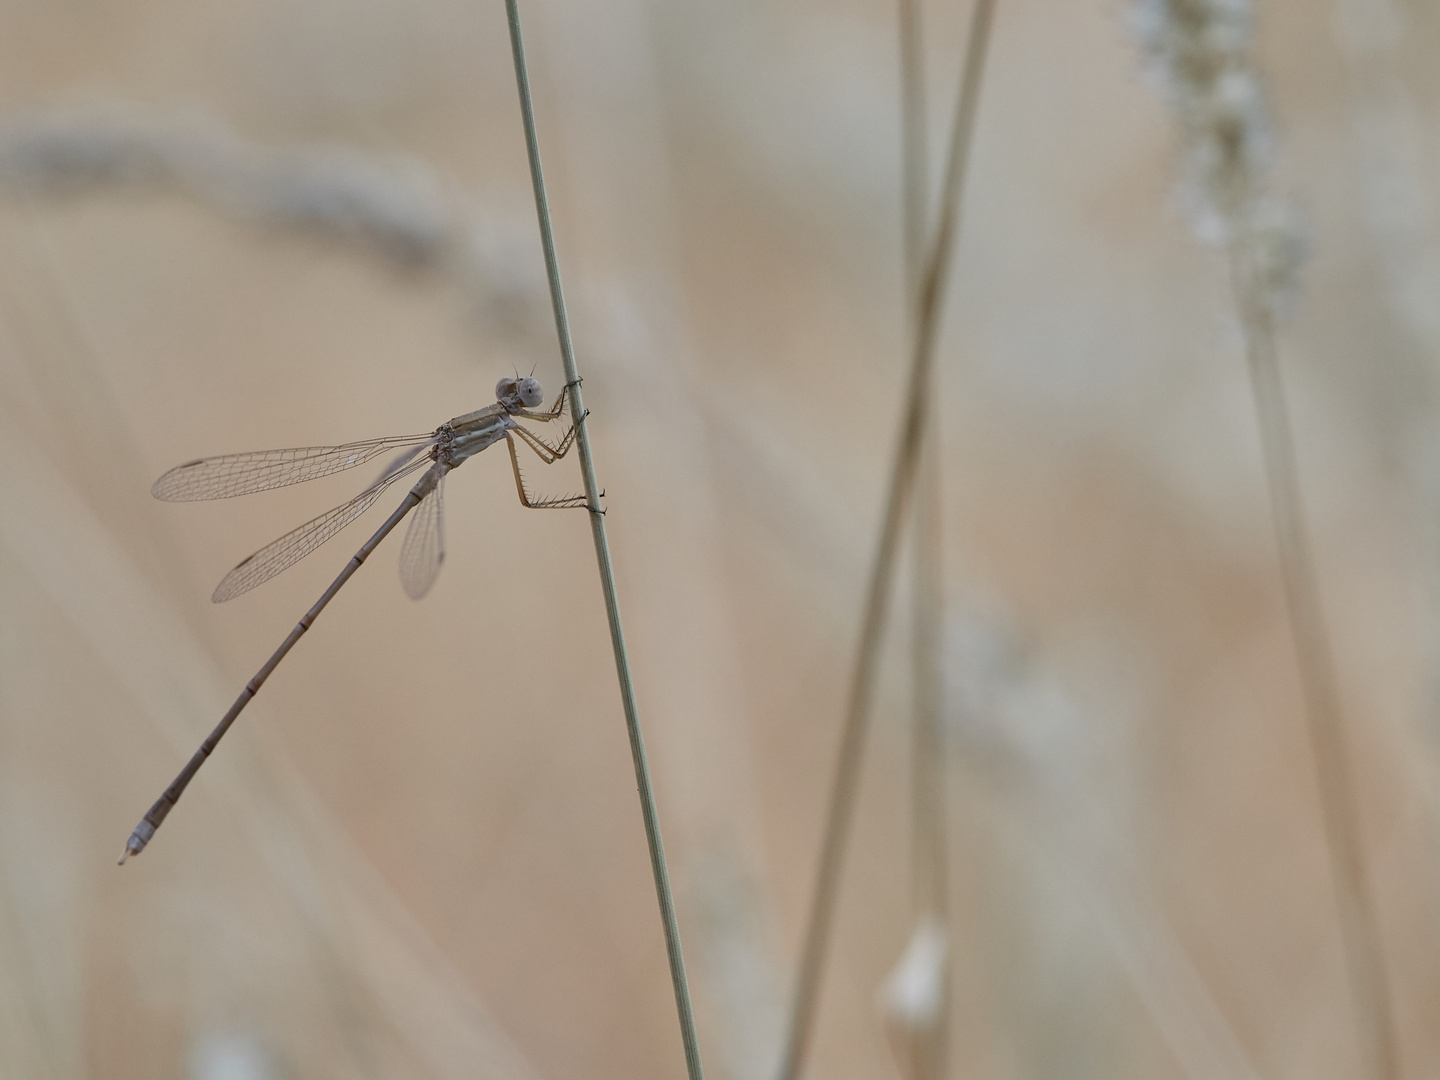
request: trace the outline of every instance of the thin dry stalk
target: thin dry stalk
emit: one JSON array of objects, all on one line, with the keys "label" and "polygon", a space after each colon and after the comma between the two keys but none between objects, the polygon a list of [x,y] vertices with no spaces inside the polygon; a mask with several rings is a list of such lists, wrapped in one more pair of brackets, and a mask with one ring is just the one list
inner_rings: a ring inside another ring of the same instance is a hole
[{"label": "thin dry stalk", "polygon": [[[947,934],[949,906],[946,767],[941,726],[941,655],[944,617],[941,510],[942,488],[939,437],[931,419],[931,431],[922,448],[917,484],[913,539],[912,684],[913,729],[912,744],[912,911],[914,928],[932,925]],[[913,1057],[916,1080],[937,1080],[945,1074],[950,1022],[949,964],[940,973],[934,1025],[913,1030]]]},{"label": "thin dry stalk", "polygon": [[1244,335],[1291,628],[1295,644],[1343,946],[1363,1067],[1374,1080],[1397,1080],[1399,1056],[1381,940],[1366,879],[1353,773],[1344,733],[1333,656],[1323,616],[1298,481],[1294,445],[1275,347],[1276,316],[1293,290],[1301,243],[1287,206],[1267,193],[1264,177],[1272,140],[1261,78],[1248,57],[1253,33],[1249,0],[1144,0],[1135,8],[1143,46],[1179,118],[1185,162],[1183,194],[1198,236],[1229,251],[1233,289]]},{"label": "thin dry stalk", "polygon": [[567,385],[572,393],[571,407],[576,420],[578,449],[593,538],[640,799],[647,841],[661,912],[689,1079],[704,1080],[678,925],[635,697],[619,608],[610,553],[590,443],[581,386],[569,327],[544,179],[518,9],[518,0],[505,0],[530,169],[548,281]]},{"label": "thin dry stalk", "polygon": [[[938,430],[932,400],[927,398],[915,497],[913,638],[912,647],[915,725],[913,773],[915,848],[912,859],[914,915],[943,914],[946,907],[943,771],[940,767],[941,644],[943,635],[942,494]],[[913,303],[923,269],[927,160],[921,26],[917,0],[900,0],[900,23],[902,52],[905,224],[907,295]]]},{"label": "thin dry stalk", "polygon": [[[941,443],[932,396],[927,402],[916,494],[913,540],[912,682],[913,686],[912,787],[912,911],[915,930],[932,925],[943,938],[946,932],[948,904],[945,768],[940,728],[943,619],[943,553]],[[906,301],[914,305],[923,268],[927,207],[928,169],[922,16],[919,0],[900,0],[898,11],[902,92],[903,181]],[[942,961],[933,1024],[912,1027],[909,1059],[915,1080],[937,1080],[944,1075],[949,1039],[949,967]]]},{"label": "thin dry stalk", "polygon": [[920,0],[898,0],[898,31],[900,50],[902,145],[902,183],[905,301],[913,314],[924,266],[928,197],[928,149],[923,54],[923,26]]},{"label": "thin dry stalk", "polygon": [[1356,802],[1354,776],[1345,735],[1333,655],[1321,607],[1318,582],[1300,492],[1292,431],[1274,340],[1273,315],[1268,305],[1257,299],[1256,268],[1238,244],[1232,252],[1232,272],[1236,301],[1242,317],[1248,364],[1260,432],[1283,581],[1304,696],[1345,959],[1357,1016],[1359,1047],[1368,1074],[1379,1080],[1398,1080],[1400,1069],[1390,990],[1384,966],[1384,952],[1362,856],[1363,841]]},{"label": "thin dry stalk", "polygon": [[962,196],[995,0],[975,0],[952,131],[938,223],[916,294],[916,327],[904,417],[887,496],[886,508],[872,568],[834,783],[779,1076],[783,1080],[796,1080],[803,1066],[813,1025],[824,958],[834,913],[846,839],[853,810],[885,620],[893,587],[901,530],[915,482],[921,454],[940,313],[960,223]]}]

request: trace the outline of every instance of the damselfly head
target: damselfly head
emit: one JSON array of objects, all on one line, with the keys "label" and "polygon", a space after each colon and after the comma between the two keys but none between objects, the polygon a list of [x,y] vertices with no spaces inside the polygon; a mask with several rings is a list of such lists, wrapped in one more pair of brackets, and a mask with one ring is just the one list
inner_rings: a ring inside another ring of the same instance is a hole
[{"label": "damselfly head", "polygon": [[543,392],[540,382],[532,376],[528,376],[519,380],[516,386],[516,391],[523,406],[527,408],[534,408],[540,406],[543,401]]},{"label": "damselfly head", "polygon": [[533,408],[540,406],[543,400],[543,392],[540,382],[532,376],[524,377],[504,377],[496,385],[497,400],[511,409],[518,407]]}]

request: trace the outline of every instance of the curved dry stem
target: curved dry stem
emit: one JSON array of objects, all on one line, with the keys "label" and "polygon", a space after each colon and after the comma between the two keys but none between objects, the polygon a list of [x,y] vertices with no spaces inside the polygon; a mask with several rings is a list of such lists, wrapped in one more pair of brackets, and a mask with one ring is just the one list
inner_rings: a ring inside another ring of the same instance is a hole
[{"label": "curved dry stem", "polygon": [[942,301],[948,279],[955,238],[959,230],[963,190],[995,0],[975,0],[956,107],[938,223],[916,295],[916,329],[902,430],[893,464],[879,540],[873,562],[834,783],[779,1077],[783,1080],[796,1080],[802,1068],[813,1023],[824,958],[836,901],[846,839],[853,809],[884,624],[893,587],[901,530],[915,482],[927,417],[927,404]]}]

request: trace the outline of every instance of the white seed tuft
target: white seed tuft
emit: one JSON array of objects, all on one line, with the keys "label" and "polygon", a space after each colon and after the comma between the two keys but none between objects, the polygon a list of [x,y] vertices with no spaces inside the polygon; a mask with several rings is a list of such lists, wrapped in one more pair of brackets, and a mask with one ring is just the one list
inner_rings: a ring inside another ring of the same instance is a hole
[{"label": "white seed tuft", "polygon": [[1263,85],[1250,60],[1253,32],[1251,0],[1139,0],[1131,18],[1153,76],[1177,115],[1181,131],[1182,176],[1178,200],[1198,238],[1207,244],[1229,247],[1246,268],[1251,299],[1271,316],[1278,315],[1294,292],[1299,266],[1307,246],[1296,209],[1266,192],[1265,176],[1274,152],[1273,132]]},{"label": "white seed tuft", "polygon": [[918,920],[906,948],[882,985],[879,996],[880,1009],[889,1022],[908,1032],[930,1031],[938,1025],[945,1005],[949,946],[947,929],[937,917],[927,915]]}]

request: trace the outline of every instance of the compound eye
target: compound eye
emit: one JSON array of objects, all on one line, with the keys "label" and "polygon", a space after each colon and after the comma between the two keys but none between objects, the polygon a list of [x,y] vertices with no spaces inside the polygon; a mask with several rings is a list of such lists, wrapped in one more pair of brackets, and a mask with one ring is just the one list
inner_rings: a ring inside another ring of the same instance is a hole
[{"label": "compound eye", "polygon": [[543,400],[543,392],[539,381],[532,377],[520,379],[516,387],[521,403],[527,408],[533,408],[539,406]]},{"label": "compound eye", "polygon": [[517,379],[510,377],[506,377],[499,380],[496,385],[496,395],[497,399],[502,399],[514,393],[516,389]]}]

